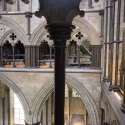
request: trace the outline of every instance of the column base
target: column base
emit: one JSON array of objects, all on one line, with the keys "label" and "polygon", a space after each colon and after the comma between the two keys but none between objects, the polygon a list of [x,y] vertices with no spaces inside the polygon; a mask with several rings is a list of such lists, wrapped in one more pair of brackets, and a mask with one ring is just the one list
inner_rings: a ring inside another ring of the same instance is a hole
[{"label": "column base", "polygon": [[103,78],[103,82],[110,82],[110,78],[104,77]]},{"label": "column base", "polygon": [[120,91],[119,87],[117,86],[109,85],[109,91]]},{"label": "column base", "polygon": [[121,106],[121,110],[124,114],[125,112],[125,104],[122,103]]}]

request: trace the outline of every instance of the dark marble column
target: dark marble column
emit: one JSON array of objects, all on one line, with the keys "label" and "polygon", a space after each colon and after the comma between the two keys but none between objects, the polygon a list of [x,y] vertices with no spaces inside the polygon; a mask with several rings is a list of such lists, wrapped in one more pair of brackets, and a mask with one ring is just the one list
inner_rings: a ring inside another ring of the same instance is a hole
[{"label": "dark marble column", "polygon": [[16,67],[15,62],[15,45],[12,45],[13,53],[13,67]]},{"label": "dark marble column", "polygon": [[[52,59],[52,49],[53,45],[49,45],[50,49],[50,60]],[[52,68],[52,62],[50,61],[49,68]]]},{"label": "dark marble column", "polygon": [[101,10],[99,13],[99,14],[101,17],[101,32],[100,37],[103,37],[104,35],[104,10]]},{"label": "dark marble column", "polygon": [[3,67],[3,46],[1,44],[0,49],[0,67]]},{"label": "dark marble column", "polygon": [[88,8],[93,8],[92,5],[92,0],[88,0]]},{"label": "dark marble column", "polygon": [[51,124],[54,125],[54,92],[52,92],[51,97]]},{"label": "dark marble column", "polygon": [[68,112],[69,118],[68,116],[69,125],[70,125],[70,124],[72,117],[72,88],[68,86]]},{"label": "dark marble column", "polygon": [[101,112],[101,125],[103,125],[105,118],[104,109],[100,108]]},{"label": "dark marble column", "polygon": [[26,45],[28,46],[25,46],[25,67],[27,68],[31,68],[31,50],[30,45]]},{"label": "dark marble column", "polygon": [[46,100],[46,125],[48,125],[48,100]]},{"label": "dark marble column", "polygon": [[7,114],[8,112],[8,125],[10,125],[10,89],[7,87],[6,91],[7,89],[7,103],[8,107],[7,112],[8,110]]},{"label": "dark marble column", "polygon": [[46,28],[48,31],[50,35],[50,39],[54,40],[55,57],[55,65],[54,69],[55,67],[54,80],[55,78],[54,89],[55,100],[54,104],[55,104],[54,108],[55,112],[53,113],[55,113],[54,122],[55,125],[64,125],[64,112],[65,96],[65,54],[66,44],[66,40],[71,38],[70,36],[73,28],[76,28],[72,25],[68,25],[62,24],[64,25],[60,25],[56,24],[58,25],[47,25]]},{"label": "dark marble column", "polygon": [[123,21],[125,24],[125,0],[124,2],[124,10],[123,14],[124,12],[123,17]]},{"label": "dark marble column", "polygon": [[30,32],[30,27],[31,29],[30,22],[30,18],[32,17],[32,13],[30,12],[25,12],[25,15],[27,19],[27,35],[31,35]]},{"label": "dark marble column", "polygon": [[7,10],[7,2],[6,4],[5,0],[2,0],[2,10],[5,11]]},{"label": "dark marble column", "polygon": [[20,11],[20,0],[17,0],[17,11]]},{"label": "dark marble column", "polygon": [[3,125],[5,125],[5,98],[1,98],[2,100],[2,113],[3,121]]},{"label": "dark marble column", "polygon": [[118,80],[118,67],[119,53],[119,49],[120,35],[120,22],[121,8],[121,0],[118,0],[118,4],[117,15],[117,26],[116,30],[117,28],[116,35],[116,59],[115,68],[116,66],[115,71],[115,83],[117,86]]},{"label": "dark marble column", "polygon": [[41,123],[40,121],[41,125],[43,125],[43,111],[42,109],[41,118]]},{"label": "dark marble column", "polygon": [[35,66],[38,67],[39,67],[39,45],[36,45],[36,49],[35,52],[36,50],[35,61]]},{"label": "dark marble column", "polygon": [[[112,40],[111,42],[112,35],[112,31],[111,33],[112,29],[112,19],[113,21],[112,16],[112,0],[110,0],[110,7],[109,5],[110,9],[109,13],[110,11],[109,24],[109,51],[108,56],[109,54],[108,59],[108,78],[112,79],[111,74],[111,64],[112,66],[111,61],[111,48],[112,50],[111,44]],[[110,84],[112,84],[112,80],[111,79]]]},{"label": "dark marble column", "polygon": [[78,48],[77,53],[78,65],[79,69],[80,67],[80,45],[77,45],[77,50]]},{"label": "dark marble column", "polygon": [[101,50],[102,46],[100,45],[92,45],[92,67],[101,68]]},{"label": "dark marble column", "polygon": [[108,24],[108,0],[106,0],[105,14],[105,32],[104,30],[105,33],[105,37],[104,35],[105,39],[105,56],[104,69],[104,79],[106,79],[107,75],[106,70],[107,72],[106,68],[107,70],[107,38]]}]

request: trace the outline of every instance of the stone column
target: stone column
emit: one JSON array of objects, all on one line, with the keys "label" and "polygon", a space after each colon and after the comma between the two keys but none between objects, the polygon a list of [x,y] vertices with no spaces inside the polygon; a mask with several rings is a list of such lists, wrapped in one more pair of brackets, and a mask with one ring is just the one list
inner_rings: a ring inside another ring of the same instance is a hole
[{"label": "stone column", "polygon": [[55,107],[54,105],[55,113],[54,111],[55,115],[54,120],[55,125],[64,125],[64,113],[65,91],[65,55],[66,43],[66,39],[70,39],[70,34],[72,30],[73,27],[74,29],[74,26],[70,25],[71,26],[61,25],[47,25],[46,28],[50,34],[50,39],[53,39],[54,41],[55,57],[55,75],[54,77],[55,81],[54,85],[55,103],[54,101]]},{"label": "stone column", "polygon": [[51,124],[54,125],[54,92],[52,92],[51,97]]},{"label": "stone column", "polygon": [[7,89],[7,100],[8,110],[7,108],[8,114],[8,125],[10,125],[10,89],[7,87],[6,91]]},{"label": "stone column", "polygon": [[118,69],[119,71],[118,67],[119,53],[119,49],[120,35],[120,22],[121,8],[121,0],[118,0],[118,4],[117,15],[117,26],[116,30],[117,28],[116,35],[116,59],[115,68],[116,66],[115,71],[115,82],[117,85],[118,81]]},{"label": "stone column", "polygon": [[35,61],[36,61],[35,64],[36,67],[39,67],[39,45],[36,46],[36,51],[35,49],[36,53],[35,58],[36,56]]},{"label": "stone column", "polygon": [[92,5],[92,0],[88,0],[88,8],[93,8]]},{"label": "stone column", "polygon": [[32,17],[32,13],[30,12],[25,12],[25,15],[27,19],[27,35],[31,35],[30,32],[30,18]]},{"label": "stone column", "polygon": [[40,121],[41,125],[43,125],[43,111],[42,109],[41,118],[41,123]]},{"label": "stone column", "polygon": [[77,56],[78,66],[80,69],[80,48],[82,44],[82,40],[80,39],[78,39],[77,42]]},{"label": "stone column", "polygon": [[5,125],[5,98],[1,98],[2,100],[2,113],[3,121],[3,125]]},{"label": "stone column", "polygon": [[17,0],[17,11],[20,11],[20,0]]},{"label": "stone column", "polygon": [[26,46],[25,47],[25,67],[27,68],[31,68],[31,50],[29,45],[28,45]]},{"label": "stone column", "polygon": [[101,68],[101,50],[102,46],[100,45],[92,45],[92,67],[96,67]]},{"label": "stone column", "polygon": [[103,125],[105,118],[104,120],[105,115],[104,117],[105,113],[104,115],[104,109],[100,108],[101,112],[101,125]]},{"label": "stone column", "polygon": [[88,125],[88,113],[86,109],[86,125]]},{"label": "stone column", "polygon": [[[78,15],[83,16],[84,16],[84,11],[80,11],[79,9],[79,5],[81,1],[79,0],[72,2],[72,0],[68,0],[64,1],[60,0],[58,1],[44,1],[40,3],[40,10],[34,13],[38,17],[42,17],[43,15],[46,19],[48,25],[44,28],[46,28],[48,32],[50,37],[49,38],[54,41],[55,57],[54,83],[54,93],[55,97],[54,104],[54,114],[55,112],[54,120],[54,124],[57,125],[64,125],[64,113],[65,95],[65,57],[66,41],[70,39],[72,30],[73,29],[76,27],[72,25],[72,21],[74,17]],[[56,6],[50,9],[50,3],[51,5],[52,6]],[[64,14],[64,10],[65,8],[65,12]],[[54,14],[54,19],[53,17]],[[57,13],[58,11],[58,15]],[[71,12],[73,13],[70,13]]]},{"label": "stone column", "polygon": [[124,2],[124,10],[123,19],[124,24],[125,22],[125,0]]},{"label": "stone column", "polygon": [[48,125],[48,98],[46,101],[46,125]]},{"label": "stone column", "polygon": [[[112,40],[111,41],[112,37],[112,22],[113,24],[112,20],[113,22],[112,15],[112,0],[110,0],[110,7],[109,5],[110,9],[110,16],[109,20],[110,18],[109,23],[109,51],[108,56],[109,54],[108,59],[108,78],[112,79],[111,74],[111,65],[112,67],[111,60],[112,62],[111,57],[111,52],[112,48],[111,44]],[[110,80],[110,84],[112,84],[112,80]]]},{"label": "stone column", "polygon": [[77,56],[78,66],[80,69],[80,45],[77,45]]},{"label": "stone column", "polygon": [[13,53],[13,67],[16,67],[15,62],[15,45],[12,45]]},{"label": "stone column", "polygon": [[106,79],[107,77],[107,72],[106,74],[107,70],[107,65],[108,67],[107,62],[107,38],[108,24],[108,0],[106,0],[105,14],[105,32],[104,30],[105,37],[104,35],[105,42],[104,40],[105,44],[105,56],[104,69],[104,78],[102,79]]},{"label": "stone column", "polygon": [[48,43],[50,50],[50,59],[49,68],[52,68],[52,61],[51,63],[52,57],[52,53],[53,41],[51,40],[49,40]]},{"label": "stone column", "polygon": [[103,37],[104,35],[104,10],[101,10],[99,13],[99,14],[101,17],[101,32],[100,37]]},{"label": "stone column", "polygon": [[68,115],[69,125],[70,125],[72,117],[72,88],[68,86]]},{"label": "stone column", "polygon": [[3,67],[3,47],[4,46],[0,45],[0,67]]},{"label": "stone column", "polygon": [[2,10],[5,11],[7,10],[7,2],[6,4],[5,0],[2,0]]}]

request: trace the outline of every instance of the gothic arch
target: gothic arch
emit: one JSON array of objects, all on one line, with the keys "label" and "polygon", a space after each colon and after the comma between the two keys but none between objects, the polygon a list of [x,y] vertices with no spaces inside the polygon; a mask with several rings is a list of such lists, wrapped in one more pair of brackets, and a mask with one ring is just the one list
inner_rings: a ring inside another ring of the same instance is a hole
[{"label": "gothic arch", "polygon": [[[89,117],[89,124],[94,125],[99,125],[99,113],[95,103],[91,95],[90,94],[82,84],[78,82],[67,76],[66,77],[66,84],[73,88],[80,94],[81,98],[83,101],[87,109]],[[32,115],[32,122],[35,123],[39,121],[40,119],[41,114],[41,110],[45,102],[49,96],[53,91],[54,87],[54,80],[53,80],[50,82],[43,88],[41,90],[38,94],[33,104],[31,109]]]},{"label": "gothic arch", "polygon": [[1,16],[3,17],[0,19],[0,23],[5,25],[11,28],[14,33],[18,36],[24,45],[30,44],[29,43],[27,37],[24,31],[23,30],[17,23],[10,19],[6,17]]},{"label": "gothic arch", "polygon": [[23,107],[25,116],[26,118],[26,114],[27,116],[30,110],[29,106],[24,96],[20,90],[16,85],[14,82],[13,82],[8,78],[2,74],[0,72],[0,81],[6,85],[11,89],[13,90],[13,91],[18,97]]},{"label": "gothic arch", "polygon": [[[74,31],[71,36],[75,35],[73,34],[75,33],[79,31],[79,30],[83,33],[87,35],[90,41],[91,45],[100,45],[101,43],[99,36],[99,35],[92,25],[83,18],[82,19],[78,17],[77,17],[73,20],[73,24],[76,26],[81,27],[78,29],[74,30]],[[43,36],[47,34],[47,32],[45,28],[44,28],[46,25],[46,21],[45,21],[39,25],[36,29],[31,36],[31,44],[34,45],[39,45],[42,40]]]}]

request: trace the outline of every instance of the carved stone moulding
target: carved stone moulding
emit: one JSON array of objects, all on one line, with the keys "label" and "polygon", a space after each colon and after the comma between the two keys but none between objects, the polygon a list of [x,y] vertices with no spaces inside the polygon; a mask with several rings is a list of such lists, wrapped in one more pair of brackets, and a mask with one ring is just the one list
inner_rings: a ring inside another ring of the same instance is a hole
[{"label": "carved stone moulding", "polygon": [[39,0],[40,7],[38,12],[37,10],[35,13],[35,15],[40,18],[43,16],[46,18],[47,24],[53,24],[57,23],[55,24],[63,23],[72,24],[72,20],[73,20],[75,16],[80,15],[80,16],[84,16],[85,12],[84,14],[84,11],[80,11],[79,6],[79,5],[81,1],[82,0]]}]

